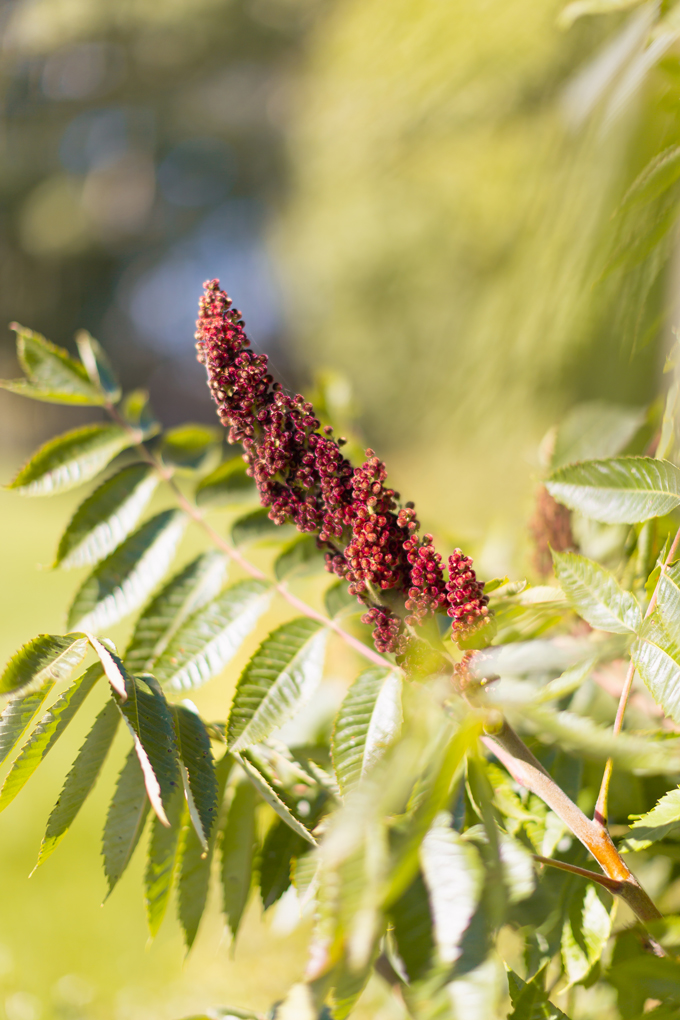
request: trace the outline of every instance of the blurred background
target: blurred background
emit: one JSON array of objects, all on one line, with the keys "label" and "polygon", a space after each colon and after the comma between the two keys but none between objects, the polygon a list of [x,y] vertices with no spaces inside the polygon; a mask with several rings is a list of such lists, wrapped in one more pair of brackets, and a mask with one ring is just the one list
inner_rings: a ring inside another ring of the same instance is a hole
[{"label": "blurred background", "polygon": [[[287,387],[311,393],[323,381],[329,401],[387,461],[394,483],[443,543],[466,542],[484,576],[528,570],[526,521],[540,469],[538,443],[564,410],[593,399],[640,407],[654,398],[677,316],[677,185],[639,201],[625,198],[638,173],[680,141],[680,60],[672,12],[664,22],[655,3],[607,0],[589,6],[607,14],[576,18],[589,4],[564,6],[553,0],[3,0],[0,11],[0,375],[19,375],[9,321],[15,320],[72,349],[75,329],[88,328],[108,349],[127,387],[146,385],[163,424],[215,420],[201,370],[194,360],[193,326],[202,280],[217,275],[245,316],[249,334]],[[222,1000],[267,1006],[301,967],[304,932],[260,923],[256,907],[234,961],[223,943],[216,911],[187,964],[172,923],[146,954],[138,861],[105,908],[97,850],[107,779],[73,832],[70,849],[28,882],[46,813],[81,733],[54,753],[54,790],[37,788],[0,816],[0,1018],[24,1020],[52,1017],[177,1017]],[[72,578],[32,570],[47,563],[74,502],[66,497],[45,504],[1,492],[0,650],[3,660],[38,631],[60,631]],[[0,393],[0,464],[7,479],[39,440],[92,416]],[[370,994],[364,1016],[383,1016]]]}]

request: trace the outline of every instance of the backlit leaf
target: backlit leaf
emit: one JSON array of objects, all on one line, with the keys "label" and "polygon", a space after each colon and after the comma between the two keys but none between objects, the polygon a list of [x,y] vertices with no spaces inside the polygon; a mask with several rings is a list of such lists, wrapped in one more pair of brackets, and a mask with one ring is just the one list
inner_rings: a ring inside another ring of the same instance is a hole
[{"label": "backlit leaf", "polygon": [[87,638],[80,634],[71,634],[63,636],[42,634],[22,646],[9,661],[0,679],[0,695],[15,694],[27,688],[40,689],[46,680],[59,681],[69,676],[73,669],[84,657],[87,651]]},{"label": "backlit leaf", "polygon": [[676,722],[680,722],[680,645],[675,635],[668,630],[661,614],[658,610],[645,620],[640,636],[631,649],[631,658],[640,676],[648,688],[654,699],[668,717]]},{"label": "backlit leaf", "polygon": [[11,324],[17,333],[17,356],[30,382],[39,390],[56,392],[64,399],[57,402],[67,402],[76,404],[99,405],[105,403],[105,396],[97,386],[92,383],[85,368],[70,356],[66,350],[46,340],[43,336],[17,324]]},{"label": "backlit leaf", "polygon": [[240,646],[268,605],[271,592],[270,584],[257,580],[242,580],[228,587],[216,598],[198,610],[179,627],[154,666],[154,673],[160,683],[172,690],[190,689],[199,686],[221,671]]},{"label": "backlit leaf", "polygon": [[269,518],[267,508],[262,507],[247,514],[235,521],[231,529],[231,540],[237,546],[267,539],[273,539],[278,542],[290,537],[294,532],[292,525],[277,525]]},{"label": "backlit leaf", "polygon": [[119,775],[113,797],[108,810],[103,836],[102,851],[105,872],[110,894],[127,867],[141,836],[149,807],[144,778],[134,747],[129,753]]},{"label": "backlit leaf", "polygon": [[234,756],[246,773],[248,778],[264,801],[270,805],[279,816],[292,830],[300,835],[308,842],[316,847],[316,839],[293,814],[251,759],[247,751],[241,754],[235,752]]},{"label": "backlit leaf", "polygon": [[318,548],[316,536],[304,535],[295,539],[285,547],[274,563],[274,572],[277,580],[282,580],[292,573],[299,574],[314,572],[319,572],[324,569],[325,559],[323,551]]},{"label": "backlit leaf", "polygon": [[191,473],[205,467],[209,459],[213,457],[217,460],[219,444],[222,440],[222,430],[216,427],[199,424],[186,424],[168,430],[164,433],[161,445],[161,454],[165,463],[183,471]]},{"label": "backlit leaf", "polygon": [[196,503],[200,506],[220,506],[257,500],[257,491],[253,479],[246,474],[247,466],[240,457],[234,457],[223,463],[200,482],[196,489],[195,495]]},{"label": "backlit leaf", "polygon": [[427,888],[423,880],[422,872],[418,871],[413,881],[406,891],[392,904],[389,915],[398,952],[410,982],[422,979],[433,966],[434,960],[433,922]]},{"label": "backlit leaf", "polygon": [[361,608],[355,596],[351,595],[348,590],[347,582],[343,581],[338,581],[327,589],[324,596],[324,602],[327,613],[332,618],[350,607],[358,610]]},{"label": "backlit leaf", "polygon": [[593,627],[610,632],[628,634],[637,633],[642,622],[642,612],[633,594],[621,588],[613,574],[593,561],[574,553],[553,552],[553,561],[556,575],[573,608]]},{"label": "backlit leaf", "polygon": [[553,452],[550,461],[551,470],[581,461],[617,456],[628,444],[645,421],[645,408],[623,406],[597,401],[576,405],[563,419],[557,430]]},{"label": "backlit leaf", "polygon": [[40,687],[29,691],[29,693],[11,699],[0,716],[0,765],[4,762],[40,710],[48,695],[54,686],[55,680],[47,675]]},{"label": "backlit leaf", "polygon": [[162,825],[157,817],[153,817],[144,881],[146,910],[148,927],[152,938],[157,934],[166,911],[178,862],[179,840],[182,828],[182,821],[187,809],[182,789],[178,788],[170,799],[167,807],[168,827]]},{"label": "backlit leaf", "polygon": [[187,519],[184,513],[178,510],[166,510],[146,521],[112,553],[98,565],[83,583],[76,595],[69,611],[69,626],[76,627],[95,632],[115,624],[139,606],[164,575],[174,555],[177,544],[184,530]]},{"label": "backlit leaf", "polygon": [[148,439],[162,430],[160,424],[156,419],[151,408],[148,391],[141,389],[137,389],[126,395],[121,405],[120,410],[125,421],[140,432],[142,439]]},{"label": "backlit leaf", "polygon": [[62,391],[52,388],[38,386],[23,378],[5,380],[0,379],[0,388],[17,395],[43,402],[80,406],[86,405],[90,406],[103,404],[103,400],[100,394],[92,396],[75,392]]},{"label": "backlit leaf", "polygon": [[243,671],[238,682],[228,721],[227,736],[230,749],[238,751],[265,739],[291,717],[294,713],[309,697],[318,684],[322,675],[327,631],[318,621],[300,617],[286,623],[272,632],[259,647]]},{"label": "backlit leaf", "polygon": [[256,838],[256,827],[255,808],[258,800],[256,791],[252,783],[244,779],[236,785],[225,823],[221,845],[221,872],[223,908],[233,939],[235,938],[246,906],[251,886]]},{"label": "backlit leaf", "polygon": [[574,886],[569,901],[568,915],[563,927],[561,948],[563,962],[569,985],[582,980],[600,958],[611,932],[611,916],[599,897],[596,887],[592,882],[583,887]]},{"label": "backlit leaf", "polygon": [[78,347],[80,358],[85,368],[88,377],[97,390],[104,393],[109,402],[113,404],[117,403],[121,395],[121,388],[108,357],[98,341],[85,330],[80,330],[76,335],[76,343]]},{"label": "backlit leaf", "polygon": [[134,438],[126,429],[114,424],[90,424],[70,431],[50,440],[38,449],[6,488],[17,491],[20,495],[35,496],[44,496],[66,491],[80,485],[94,477],[119,453],[134,443]]},{"label": "backlit leaf", "polygon": [[622,847],[623,851],[636,851],[645,849],[653,843],[662,839],[680,825],[680,789],[676,788],[665,794],[657,803],[653,809],[634,821]]},{"label": "backlit leaf", "polygon": [[54,566],[69,568],[95,564],[111,553],[131,532],[152,495],[159,481],[158,475],[150,465],[138,463],[124,468],[103,482],[76,510],[60,540]]},{"label": "backlit leaf", "polygon": [[591,460],[558,469],[546,480],[546,485],[553,497],[570,508],[601,522],[615,524],[640,522],[669,513],[680,504],[680,469],[668,462],[646,457],[623,457],[606,460]]},{"label": "backlit leaf", "polygon": [[513,1009],[507,1020],[570,1020],[565,1014],[550,1002],[546,993],[541,986],[537,978],[526,982],[510,969],[508,975],[509,988]]},{"label": "backlit leaf", "polygon": [[401,723],[401,682],[398,673],[385,669],[376,668],[363,671],[349,689],[335,719],[331,745],[333,763],[338,784],[343,793],[354,787],[376,762],[398,733]]},{"label": "backlit leaf", "polygon": [[197,714],[184,706],[176,706],[172,709],[175,717],[178,751],[186,780],[187,794],[191,815],[191,819],[206,850],[216,820],[218,788],[209,736],[203,723]]}]

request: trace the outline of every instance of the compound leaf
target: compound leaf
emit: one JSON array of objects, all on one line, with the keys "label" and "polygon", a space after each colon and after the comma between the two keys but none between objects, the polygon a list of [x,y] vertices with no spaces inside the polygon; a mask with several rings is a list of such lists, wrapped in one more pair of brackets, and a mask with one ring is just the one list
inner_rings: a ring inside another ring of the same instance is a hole
[{"label": "compound leaf", "polygon": [[235,938],[246,906],[251,886],[256,840],[256,824],[255,809],[258,799],[256,791],[252,783],[244,779],[236,785],[226,818],[221,842],[221,873],[223,904],[223,909],[233,938]]},{"label": "compound leaf", "polygon": [[642,615],[639,605],[632,593],[621,588],[613,574],[595,562],[577,554],[553,552],[553,560],[556,576],[571,605],[592,627],[609,632],[626,634],[637,633],[642,622]]},{"label": "compound leaf", "polygon": [[345,793],[359,782],[381,756],[397,734],[401,724],[401,682],[397,673],[389,669],[367,669],[360,674],[349,689],[337,714],[332,732],[331,749],[336,778],[341,791]]},{"label": "compound leaf", "polygon": [[29,688],[38,691],[48,679],[56,682],[68,677],[74,668],[84,657],[87,651],[87,638],[80,634],[71,634],[63,636],[42,634],[23,645],[9,661],[0,679],[0,695],[16,694]]},{"label": "compound leaf", "polygon": [[297,833],[314,846],[318,845],[314,837],[293,814],[251,759],[247,751],[242,753],[235,753],[234,756],[261,797],[293,831]]},{"label": "compound leaf", "polygon": [[185,786],[192,822],[199,838],[206,850],[216,820],[218,787],[209,736],[204,724],[196,713],[183,706],[175,706],[173,710],[175,718],[178,748],[185,778]]},{"label": "compound leaf", "polygon": [[126,869],[142,833],[149,807],[149,801],[146,794],[145,779],[134,747],[129,753],[119,775],[113,797],[108,810],[103,836],[102,851],[104,862],[104,869],[109,888],[109,895]]},{"label": "compound leaf", "polygon": [[100,388],[92,383],[85,368],[71,357],[66,350],[46,340],[43,336],[17,324],[13,324],[12,328],[17,332],[17,353],[19,361],[27,376],[29,384],[37,393],[46,394],[36,398],[55,402],[86,405],[103,405],[107,398]]},{"label": "compound leaf", "polygon": [[43,681],[41,686],[24,695],[11,699],[0,716],[0,765],[4,762],[33,720],[39,711],[55,683],[54,679],[48,676]]},{"label": "compound leaf", "polygon": [[89,424],[70,431],[50,440],[38,449],[6,488],[28,496],[47,496],[74,488],[96,476],[119,453],[134,443],[134,437],[125,429],[117,424]]},{"label": "compound leaf", "polygon": [[669,513],[680,504],[680,469],[669,462],[646,457],[623,457],[604,460],[591,460],[561,468],[551,474],[545,484],[553,497],[570,508],[598,521],[613,524],[632,524]]}]

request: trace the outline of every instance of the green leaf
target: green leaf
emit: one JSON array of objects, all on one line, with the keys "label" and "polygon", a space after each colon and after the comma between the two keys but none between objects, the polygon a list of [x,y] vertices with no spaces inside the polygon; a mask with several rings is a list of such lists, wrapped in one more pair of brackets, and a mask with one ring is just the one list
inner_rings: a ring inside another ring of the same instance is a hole
[{"label": "green leaf", "polygon": [[198,556],[173,577],[166,584],[144,609],[139,617],[125,654],[125,661],[133,673],[151,669],[183,622],[217,595],[223,583],[226,572],[226,557],[220,553],[212,551]]},{"label": "green leaf", "polygon": [[562,420],[557,430],[553,452],[550,461],[551,470],[581,461],[617,456],[628,444],[645,421],[645,408],[628,407],[597,401],[577,405]]},{"label": "green leaf", "polygon": [[293,814],[256,766],[246,751],[242,753],[235,753],[234,756],[244,770],[248,778],[262,798],[293,831],[297,833],[314,846],[316,846],[316,839]]},{"label": "green leaf", "polygon": [[66,491],[79,486],[97,475],[116,456],[134,443],[134,437],[126,430],[116,424],[91,424],[70,431],[50,440],[39,448],[6,488],[28,496],[44,496]]},{"label": "green leaf", "polygon": [[[680,1009],[680,968],[676,960],[669,957],[659,958],[647,953],[642,956],[625,960],[612,966],[607,973],[607,981],[617,989],[619,1011],[626,1020],[667,1020],[675,1020]],[[645,1011],[644,1007],[648,998],[660,1000],[664,1005],[657,1010]]]},{"label": "green leaf", "polygon": [[42,634],[22,646],[9,661],[0,679],[0,695],[15,694],[27,689],[39,690],[46,681],[58,682],[69,676],[73,669],[84,657],[87,651],[87,638],[79,633],[62,636]]},{"label": "green leaf", "polygon": [[639,639],[631,648],[631,659],[655,701],[663,709],[664,714],[676,722],[680,722],[680,646],[674,633],[670,633],[660,612],[656,610],[644,622]]},{"label": "green leaf", "polygon": [[17,356],[29,380],[39,391],[52,392],[60,398],[54,401],[94,406],[105,403],[106,397],[97,386],[93,385],[84,367],[69,356],[66,350],[51,343],[41,335],[16,324],[12,324],[12,328],[17,332]]},{"label": "green leaf", "polygon": [[229,587],[216,598],[197,611],[180,626],[155,664],[154,672],[160,683],[172,690],[184,690],[199,686],[221,671],[240,646],[268,605],[271,594],[270,584],[257,580],[243,580]]},{"label": "green leaf", "polygon": [[173,710],[176,724],[177,743],[185,779],[185,787],[191,818],[199,838],[206,850],[216,820],[218,788],[209,736],[203,723],[197,714],[184,706],[175,706]]},{"label": "green leaf", "polygon": [[427,888],[420,869],[410,886],[391,906],[389,915],[393,926],[393,933],[399,955],[409,981],[413,982],[424,978],[433,965],[434,959],[433,923]]},{"label": "green leaf", "polygon": [[667,514],[680,504],[680,469],[668,462],[646,457],[624,457],[616,459],[588,461],[559,469],[552,474],[545,484],[553,497],[570,508],[598,521],[611,524],[636,523]]},{"label": "green leaf", "polygon": [[287,545],[274,562],[274,572],[277,580],[282,580],[292,573],[299,575],[318,572],[324,569],[325,561],[324,553],[318,546],[316,536],[302,535]]},{"label": "green leaf", "polygon": [[203,468],[211,457],[216,456],[224,433],[220,428],[199,424],[186,424],[168,430],[164,433],[161,445],[161,454],[165,463],[179,470],[190,474]]},{"label": "green leaf", "polygon": [[127,394],[121,406],[121,413],[126,422],[141,433],[141,438],[145,440],[157,434],[161,431],[160,423],[156,420],[150,405],[148,392],[142,389],[138,389]]},{"label": "green leaf", "polygon": [[85,368],[88,377],[95,388],[106,395],[107,401],[113,404],[117,403],[121,395],[121,388],[108,357],[98,341],[85,330],[80,330],[76,335],[76,343],[78,347],[80,358]]},{"label": "green leaf", "polygon": [[63,392],[58,390],[37,386],[24,378],[8,380],[0,380],[0,389],[31,399],[50,403],[83,406],[100,405],[103,401],[99,395],[95,399],[76,393]]},{"label": "green leaf", "polygon": [[624,841],[620,849],[624,852],[644,850],[654,842],[664,838],[680,824],[680,787],[665,794],[657,803],[653,809],[635,820],[631,827],[631,831]]},{"label": "green leaf", "polygon": [[77,508],[60,540],[54,567],[70,568],[96,564],[112,552],[127,536],[133,529],[157,486],[159,478],[152,466],[140,462],[124,468],[106,480]]},{"label": "green leaf", "polygon": [[675,184],[680,178],[680,146],[671,146],[660,153],[652,159],[638,176],[628,190],[619,208],[619,212],[651,201],[658,197]]},{"label": "green leaf", "polygon": [[676,562],[664,570],[663,573],[659,572],[656,611],[657,616],[666,630],[677,639],[680,638],[680,562]]},{"label": "green leaf", "polygon": [[139,606],[164,575],[172,559],[187,521],[186,515],[180,510],[166,510],[146,521],[112,553],[96,567],[83,583],[76,595],[69,611],[69,626],[95,632],[115,624]]},{"label": "green leaf", "polygon": [[186,807],[182,789],[178,788],[173,795],[168,805],[167,816],[170,823],[168,827],[162,825],[158,818],[154,817],[152,825],[144,880],[147,921],[151,937],[155,937],[160,927],[166,911],[178,865],[179,853],[179,839]]},{"label": "green leaf", "polygon": [[540,985],[538,976],[527,983],[513,971],[509,969],[508,976],[509,987],[513,1010],[507,1020],[570,1020],[567,1016],[549,1001],[547,994]]},{"label": "green leaf", "polygon": [[358,784],[361,779],[375,764],[399,732],[402,720],[401,705],[401,681],[398,673],[387,669],[373,668],[363,671],[349,689],[337,714],[332,732],[331,751],[335,773],[341,792],[345,793]]},{"label": "green leaf", "polygon": [[39,711],[55,683],[54,679],[48,676],[44,679],[40,688],[31,690],[28,694],[11,699],[0,716],[0,765],[4,762],[33,720]]},{"label": "green leaf", "polygon": [[118,701],[119,709],[133,737],[136,751],[143,774],[149,800],[156,815],[165,826],[169,825],[166,808],[175,792],[182,784],[177,755],[177,748],[172,714],[163,694],[152,677],[148,676],[128,677],[126,681],[127,701]]},{"label": "green leaf", "polygon": [[227,727],[227,739],[231,751],[240,751],[251,745],[262,741],[289,719],[311,695],[321,679],[328,631],[317,621],[302,616],[282,625],[271,633],[259,647],[243,670],[237,685]]},{"label": "green leaf", "polygon": [[593,883],[588,882],[586,886],[574,887],[570,897],[568,915],[563,928],[561,946],[563,963],[568,981],[568,987],[584,979],[601,956],[611,932],[611,915],[602,902]]},{"label": "green leaf", "polygon": [[234,457],[224,462],[200,482],[196,489],[195,496],[196,502],[199,506],[214,507],[256,500],[257,496],[257,490],[253,479],[246,474],[247,466],[241,457]]},{"label": "green leaf", "polygon": [[102,851],[105,872],[110,894],[125,870],[141,836],[149,807],[144,776],[138,760],[135,747],[129,753],[119,775],[113,797],[108,810],[103,836]]},{"label": "green leaf", "polygon": [[48,858],[66,834],[82,805],[93,787],[111,746],[118,727],[120,716],[116,706],[110,699],[98,715],[80,750],[76,759],[66,778],[62,791],[49,817],[40,849],[36,868]]},{"label": "green leaf", "polygon": [[291,525],[277,525],[269,518],[267,508],[262,507],[241,517],[234,522],[231,529],[231,540],[237,546],[263,540],[273,539],[278,542],[287,539],[294,530]]},{"label": "green leaf", "polygon": [[98,663],[92,666],[61,695],[39,723],[15,760],[0,790],[0,811],[4,810],[20,791],[66,728],[102,674],[102,667]]},{"label": "green leaf", "polygon": [[459,959],[463,936],[477,908],[483,887],[484,871],[479,852],[471,843],[465,841],[450,825],[450,817],[443,812],[435,821],[423,840],[420,855],[423,877],[428,890],[434,925],[434,934],[439,957],[443,963],[450,964]]},{"label": "green leaf", "polygon": [[221,875],[223,898],[223,909],[233,938],[235,939],[250,893],[256,841],[256,824],[255,809],[258,799],[254,786],[245,779],[236,785],[225,823],[221,846]]},{"label": "green leaf", "polygon": [[341,580],[329,587],[326,591],[324,597],[324,602],[327,613],[332,618],[338,615],[346,609],[352,607],[356,610],[361,608],[356,597],[349,593],[347,582]]},{"label": "green leaf", "polygon": [[613,574],[593,561],[574,553],[553,552],[553,561],[556,576],[571,605],[592,627],[609,632],[626,634],[637,633],[642,623],[642,615],[639,605],[632,593],[622,589]]},{"label": "green leaf", "polygon": [[262,903],[265,911],[275,903],[291,885],[292,866],[294,859],[308,851],[308,843],[305,838],[296,833],[283,820],[276,820],[268,831],[261,850],[259,866],[259,880]]}]

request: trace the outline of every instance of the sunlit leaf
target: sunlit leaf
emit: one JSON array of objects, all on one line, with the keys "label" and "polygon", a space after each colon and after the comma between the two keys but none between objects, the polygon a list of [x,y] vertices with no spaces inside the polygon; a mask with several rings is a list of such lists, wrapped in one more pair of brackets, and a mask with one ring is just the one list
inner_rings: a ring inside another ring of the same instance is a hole
[{"label": "sunlit leaf", "polygon": [[36,868],[46,860],[66,834],[95,783],[113,741],[119,723],[120,715],[113,701],[109,700],[97,717],[67,776],[61,793],[49,817],[45,834],[42,841]]},{"label": "sunlit leaf", "polygon": [[162,430],[160,424],[156,419],[151,408],[148,391],[141,389],[137,389],[126,395],[121,405],[120,410],[125,421],[140,432],[142,439],[148,439]]},{"label": "sunlit leaf", "polygon": [[631,649],[631,658],[640,676],[645,683],[657,704],[661,707],[667,716],[676,722],[680,722],[680,645],[675,634],[669,632],[660,611],[656,611],[645,620],[640,636]]},{"label": "sunlit leaf", "polygon": [[168,643],[185,620],[216,596],[222,586],[226,572],[226,558],[215,550],[200,555],[186,566],[167,583],[142,611],[125,653],[125,661],[132,672],[151,670],[157,658],[163,653]]},{"label": "sunlit leaf", "polygon": [[285,623],[272,632],[259,647],[246,666],[239,679],[230,712],[227,733],[230,749],[238,751],[265,739],[291,717],[294,713],[309,697],[322,677],[327,630],[317,621],[304,616]]},{"label": "sunlit leaf", "polygon": [[110,894],[127,867],[141,836],[149,807],[144,776],[134,747],[129,753],[119,775],[113,797],[108,810],[103,836],[102,851],[105,872]]},{"label": "sunlit leaf", "polygon": [[291,525],[277,525],[269,518],[267,508],[261,507],[241,517],[231,526],[231,538],[234,545],[238,546],[258,541],[273,539],[277,541],[284,541],[295,531]]},{"label": "sunlit leaf", "polygon": [[92,396],[75,392],[66,392],[50,388],[38,386],[23,378],[5,380],[0,379],[0,388],[17,395],[43,402],[80,406],[86,405],[91,406],[103,403],[101,395]]},{"label": "sunlit leaf", "polygon": [[550,1002],[546,993],[541,986],[538,979],[526,982],[510,969],[508,975],[509,988],[513,1009],[507,1020],[570,1020],[565,1014]]},{"label": "sunlit leaf", "polygon": [[73,430],[50,440],[38,449],[6,488],[17,491],[20,495],[35,496],[44,496],[66,491],[80,485],[94,477],[119,453],[134,443],[134,438],[126,429],[114,424],[91,424]]},{"label": "sunlit leaf", "polygon": [[255,809],[258,797],[254,786],[244,779],[236,785],[225,823],[221,846],[221,872],[223,908],[233,939],[235,938],[246,906],[251,886],[256,838],[256,828]]},{"label": "sunlit leaf", "polygon": [[4,810],[20,791],[64,731],[102,674],[102,668],[98,663],[92,666],[61,695],[39,723],[15,760],[0,791],[0,811]]},{"label": "sunlit leaf", "polygon": [[191,817],[199,838],[206,850],[216,820],[218,787],[209,736],[203,723],[197,714],[184,706],[175,706],[173,710],[175,719],[178,750],[185,780],[186,791]]},{"label": "sunlit leaf", "polygon": [[631,825],[631,829],[622,846],[623,851],[636,851],[645,849],[653,843],[662,839],[680,825],[680,788],[676,788],[665,794],[657,803],[653,809],[635,820]]},{"label": "sunlit leaf", "polygon": [[0,678],[0,695],[15,694],[26,689],[40,689],[45,682],[49,680],[56,682],[68,677],[77,664],[83,659],[87,651],[87,638],[80,634],[71,634],[63,636],[42,634],[22,646],[9,661]]},{"label": "sunlit leaf", "polygon": [[87,405],[102,405],[105,401],[105,394],[91,381],[85,368],[71,357],[66,350],[53,344],[37,333],[16,324],[11,324],[17,333],[17,356],[30,382],[37,390],[57,393],[61,399],[54,402],[64,402]]},{"label": "sunlit leaf", "polygon": [[398,673],[380,668],[363,671],[349,689],[335,719],[331,744],[334,768],[339,787],[343,793],[354,787],[379,759],[398,733],[401,723],[401,681]]},{"label": "sunlit leaf", "polygon": [[165,463],[183,472],[192,473],[205,467],[211,457],[217,458],[218,450],[223,434],[220,428],[200,424],[186,424],[167,430],[162,437],[161,454]]},{"label": "sunlit leaf", "polygon": [[168,827],[162,825],[157,817],[153,818],[149,843],[146,869],[144,879],[145,901],[148,927],[152,938],[157,934],[166,912],[178,863],[179,840],[182,827],[182,820],[187,809],[182,790],[178,788],[171,798],[167,807]]},{"label": "sunlit leaf", "polygon": [[582,980],[600,958],[611,932],[611,915],[602,902],[594,884],[589,883],[584,887],[574,886],[571,893],[567,918],[564,924],[561,947],[564,966],[569,985]]},{"label": "sunlit leaf", "polygon": [[325,559],[323,551],[319,549],[316,536],[304,535],[295,539],[285,547],[274,563],[274,572],[277,580],[282,580],[292,573],[301,574],[319,572],[324,569]]},{"label": "sunlit leaf", "polygon": [[199,686],[221,671],[243,642],[269,604],[271,589],[268,583],[257,580],[243,580],[227,588],[216,598],[198,610],[180,626],[154,665],[154,673],[160,683],[172,690],[190,689]]},{"label": "sunlit leaf", "polygon": [[108,357],[98,341],[85,330],[80,330],[76,335],[76,343],[78,347],[80,358],[86,370],[88,377],[97,390],[104,393],[111,404],[117,403],[121,395],[121,388]]},{"label": "sunlit leaf", "polygon": [[240,754],[235,752],[235,757],[246,773],[248,778],[264,801],[269,804],[285,823],[308,842],[316,847],[316,839],[292,813],[248,755],[247,751]]},{"label": "sunlit leaf", "polygon": [[615,459],[587,461],[558,469],[546,480],[546,486],[555,499],[597,521],[613,524],[640,522],[669,513],[680,504],[680,469],[668,462],[646,457],[624,457]]},{"label": "sunlit leaf", "polygon": [[215,507],[256,500],[257,494],[254,480],[246,474],[247,466],[240,457],[234,457],[223,463],[200,482],[196,489],[195,496],[198,506]]},{"label": "sunlit leaf", "polygon": [[69,626],[95,632],[118,622],[141,604],[164,575],[172,559],[187,521],[186,515],[180,510],[166,510],[145,522],[112,553],[98,565],[83,583],[76,595],[69,611]]},{"label": "sunlit leaf", "polygon": [[628,634],[637,633],[642,622],[642,614],[638,603],[633,594],[621,588],[613,574],[593,561],[574,553],[553,552],[553,561],[556,575],[573,608],[593,627],[610,632]]},{"label": "sunlit leaf", "polygon": [[102,483],[76,510],[60,540],[54,566],[68,568],[96,564],[112,552],[131,532],[151,497],[159,481],[158,475],[150,465],[138,463],[124,468]]},{"label": "sunlit leaf", "polygon": [[582,461],[617,456],[628,444],[645,421],[645,408],[623,406],[597,401],[576,405],[562,420],[557,430],[550,466],[553,471],[568,464]]},{"label": "sunlit leaf", "polygon": [[34,719],[54,686],[55,680],[48,676],[42,682],[41,687],[31,690],[27,694],[11,699],[0,716],[0,765],[4,762]]}]

